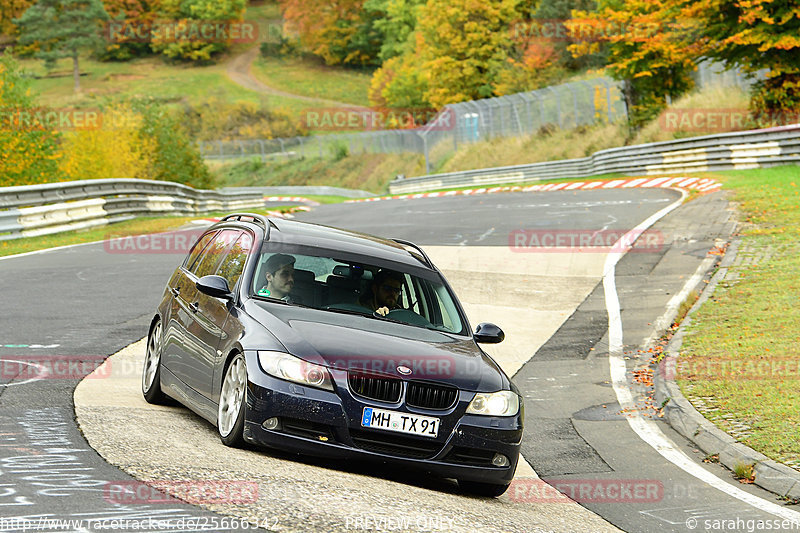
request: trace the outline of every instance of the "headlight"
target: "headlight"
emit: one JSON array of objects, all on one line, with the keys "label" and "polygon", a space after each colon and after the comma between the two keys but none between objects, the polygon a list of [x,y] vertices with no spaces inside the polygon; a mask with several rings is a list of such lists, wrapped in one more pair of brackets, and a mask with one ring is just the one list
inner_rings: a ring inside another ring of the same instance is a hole
[{"label": "headlight", "polygon": [[493,393],[477,393],[467,408],[466,412],[470,414],[486,415],[491,416],[515,416],[519,411],[519,397],[513,391],[504,390]]},{"label": "headlight", "polygon": [[263,370],[271,376],[313,387],[334,391],[329,372],[325,367],[307,362],[287,353],[270,351],[258,351],[259,362]]}]

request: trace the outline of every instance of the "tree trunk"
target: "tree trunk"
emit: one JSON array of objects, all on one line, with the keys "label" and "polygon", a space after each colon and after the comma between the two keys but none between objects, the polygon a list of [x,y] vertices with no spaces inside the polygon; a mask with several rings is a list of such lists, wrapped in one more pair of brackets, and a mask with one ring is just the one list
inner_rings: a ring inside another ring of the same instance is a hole
[{"label": "tree trunk", "polygon": [[72,56],[73,62],[74,93],[80,93],[81,90],[80,85],[80,78],[78,53],[77,49],[75,49]]}]

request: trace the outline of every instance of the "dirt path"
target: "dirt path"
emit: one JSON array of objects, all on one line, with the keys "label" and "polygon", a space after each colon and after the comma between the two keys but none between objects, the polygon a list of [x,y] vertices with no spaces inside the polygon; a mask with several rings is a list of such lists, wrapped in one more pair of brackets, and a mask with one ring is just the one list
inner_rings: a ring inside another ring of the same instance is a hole
[{"label": "dirt path", "polygon": [[338,101],[299,95],[287,92],[268,86],[253,76],[251,72],[252,63],[257,59],[260,51],[259,46],[254,46],[245,52],[235,57],[228,63],[227,70],[228,77],[233,81],[244,88],[264,94],[279,96],[320,104],[333,107],[343,107],[357,109],[368,109],[357,105]]}]

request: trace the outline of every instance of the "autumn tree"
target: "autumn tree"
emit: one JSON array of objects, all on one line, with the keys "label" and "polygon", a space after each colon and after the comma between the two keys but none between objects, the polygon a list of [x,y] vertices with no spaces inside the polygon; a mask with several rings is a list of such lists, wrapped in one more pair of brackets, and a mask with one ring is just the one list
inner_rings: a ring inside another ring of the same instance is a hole
[{"label": "autumn tree", "polygon": [[0,4],[0,35],[11,35],[16,33],[16,26],[12,20],[20,16],[29,8],[34,4],[35,0],[3,0]]},{"label": "autumn tree", "polygon": [[607,72],[616,79],[621,81],[631,127],[637,129],[657,116],[666,105],[667,99],[678,97],[693,87],[691,75],[695,68],[695,61],[703,52],[706,40],[698,37],[697,19],[687,18],[684,9],[673,0],[601,0],[596,11],[575,11],[566,25],[570,34],[577,42],[568,48],[577,57],[595,53],[603,46],[608,56]]},{"label": "autumn tree", "polygon": [[[150,27],[159,17],[158,9],[160,4],[159,0],[103,0],[105,9],[111,20],[110,24],[114,24],[113,29],[127,25],[131,25],[139,27]],[[154,53],[152,52],[149,40],[137,39],[123,39],[115,38],[118,34],[109,27],[104,33],[109,38],[104,50],[99,57],[104,60],[125,60]]]},{"label": "autumn tree", "polygon": [[705,0],[695,1],[681,0],[680,6],[685,16],[696,21],[698,32],[708,44],[705,56],[725,61],[730,66],[737,66],[750,73],[767,68],[766,79],[755,84],[751,96],[751,110],[769,123],[768,116],[777,113],[796,113],[800,111],[800,12],[800,3],[796,0],[781,2],[769,0]]},{"label": "autumn tree", "polygon": [[546,24],[552,25],[555,34],[549,39],[543,35],[537,36],[548,40],[557,57],[557,62],[560,66],[573,71],[588,68],[602,67],[605,63],[601,46],[594,54],[589,54],[576,58],[569,52],[568,47],[577,43],[577,39],[592,39],[592,35],[571,35],[566,30],[565,24],[571,17],[572,11],[593,11],[596,7],[596,0],[540,0],[531,18],[531,28],[541,28]]},{"label": "autumn tree", "polygon": [[427,0],[366,0],[363,6],[377,14],[374,26],[379,35],[381,43],[379,59],[383,62],[406,53],[413,52],[416,42],[415,34],[420,10]]},{"label": "autumn tree", "polygon": [[[215,23],[228,23],[242,20],[246,8],[247,0],[159,0],[158,7],[159,18],[173,26],[173,31],[165,31],[153,36],[150,45],[153,50],[170,58],[194,61],[209,61],[212,57],[228,48],[231,42],[221,39],[197,38],[197,32],[193,32],[191,28],[198,28],[203,21]],[[185,30],[182,35],[178,35],[178,30]]]},{"label": "autumn tree", "polygon": [[280,0],[286,31],[297,33],[303,46],[330,65],[342,64],[359,66],[379,64],[378,57],[381,46],[380,34],[374,25],[380,13],[365,4],[365,0]]},{"label": "autumn tree", "polygon": [[100,35],[101,25],[110,20],[100,0],[39,0],[38,3],[29,8],[20,18],[13,21],[20,29],[19,43],[24,46],[34,45],[39,48],[35,56],[45,60],[46,64],[51,65],[57,60],[63,58],[71,58],[73,63],[74,92],[80,92],[79,52],[84,49],[95,49],[103,43]]},{"label": "autumn tree", "polygon": [[429,0],[421,10],[418,24],[421,40],[418,49],[429,81],[425,96],[427,101],[438,108],[450,103],[490,97],[494,95],[494,86],[498,75],[504,67],[512,46],[509,28],[516,15],[515,8],[519,0],[500,0],[492,2],[484,2],[480,0]]},{"label": "autumn tree", "polygon": [[59,137],[57,133],[31,119],[36,113],[37,109],[29,90],[30,79],[22,75],[21,69],[10,53],[6,52],[0,59],[0,155],[0,186],[25,185],[58,181],[61,175],[58,166],[59,157],[58,146]]}]

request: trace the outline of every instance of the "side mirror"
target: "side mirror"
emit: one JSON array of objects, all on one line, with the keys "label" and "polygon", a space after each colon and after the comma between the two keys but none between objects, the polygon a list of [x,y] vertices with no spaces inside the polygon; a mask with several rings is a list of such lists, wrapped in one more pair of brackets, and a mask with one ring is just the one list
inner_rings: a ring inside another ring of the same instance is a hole
[{"label": "side mirror", "polygon": [[491,323],[479,323],[473,336],[477,343],[494,344],[502,342],[504,340],[505,336],[504,332],[497,326]]},{"label": "side mirror", "polygon": [[208,275],[201,278],[196,282],[196,286],[199,291],[205,294],[216,298],[220,298],[229,300],[233,298],[233,295],[229,287],[226,279],[220,276],[214,275]]}]

